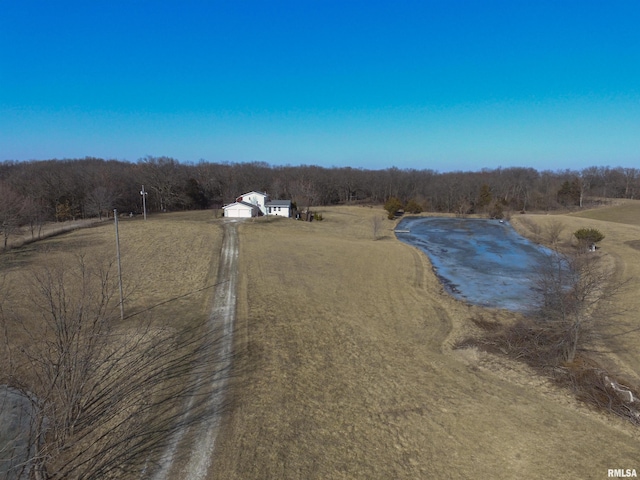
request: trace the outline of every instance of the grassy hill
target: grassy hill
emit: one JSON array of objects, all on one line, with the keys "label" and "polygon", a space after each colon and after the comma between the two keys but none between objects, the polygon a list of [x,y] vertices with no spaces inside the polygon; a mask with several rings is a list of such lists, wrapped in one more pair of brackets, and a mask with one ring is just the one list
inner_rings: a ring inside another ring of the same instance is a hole
[{"label": "grassy hill", "polygon": [[[521,364],[473,349],[455,350],[453,344],[476,330],[471,319],[483,314],[508,322],[515,314],[487,311],[458,302],[444,292],[424,254],[394,238],[393,227],[381,207],[322,207],[323,222],[298,222],[286,219],[256,219],[240,226],[240,285],[235,343],[238,356],[232,394],[232,407],[218,439],[211,479],[286,479],[547,478],[557,474],[573,478],[606,478],[609,468],[639,468],[640,431],[617,417],[594,411]],[[121,222],[120,229],[128,314],[148,310],[161,321],[178,326],[202,319],[210,309],[209,285],[213,282],[221,243],[220,221],[209,212],[157,215],[144,222],[138,219]],[[633,278],[632,288],[617,300],[626,309],[617,321],[621,325],[638,325],[640,252],[633,244],[640,238],[640,206],[628,204],[569,215],[525,215],[542,226],[551,221],[563,222],[563,241],[570,241],[570,233],[583,226],[594,226],[606,234],[601,250],[615,263],[620,278]],[[2,255],[0,268],[5,277],[3,292],[18,299],[26,290],[30,269],[55,261],[72,261],[75,255],[112,256],[116,248],[112,225],[104,225],[40,242]],[[611,364],[637,381],[640,367],[638,332],[608,339],[602,348]],[[384,219],[374,241],[375,218]],[[28,328],[38,328],[35,316]]]},{"label": "grassy hill", "polygon": [[[228,479],[267,478],[291,479],[308,478],[548,478],[552,471],[578,478],[603,478],[615,464],[634,469],[640,442],[638,429],[617,418],[594,412],[518,363],[473,350],[453,350],[452,343],[473,331],[470,319],[483,313],[480,309],[457,302],[443,292],[424,254],[394,239],[391,222],[385,220],[385,237],[374,242],[372,233],[373,217],[383,214],[382,210],[363,207],[323,208],[324,222],[302,223],[288,221],[247,223],[241,227],[241,261],[244,280],[240,294],[238,350],[244,352],[242,379],[236,391],[235,409],[227,424],[216,455],[216,471],[210,478]],[[608,236],[602,243],[623,270],[622,275],[636,275],[634,251],[625,246],[626,239],[640,234],[621,224],[597,224]],[[614,353],[617,363],[628,372],[640,372],[635,346],[638,338],[623,337]],[[554,218],[566,223],[565,242],[576,227],[593,221],[571,216]],[[634,309],[637,305],[633,293],[623,299]],[[495,312],[495,318],[509,321],[510,313]],[[548,216],[534,216],[534,221],[544,223]]]}]

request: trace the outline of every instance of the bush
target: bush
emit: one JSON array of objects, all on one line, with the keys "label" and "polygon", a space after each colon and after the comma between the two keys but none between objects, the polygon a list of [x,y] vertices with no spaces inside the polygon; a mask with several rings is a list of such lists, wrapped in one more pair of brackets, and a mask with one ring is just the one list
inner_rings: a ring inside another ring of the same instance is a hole
[{"label": "bush", "polygon": [[577,238],[580,243],[587,244],[594,244],[601,241],[605,238],[605,235],[598,230],[594,228],[583,228],[574,232],[574,236]]},{"label": "bush", "polygon": [[411,200],[410,199],[405,207],[405,211],[409,213],[416,214],[422,213],[423,212],[423,208],[416,200],[412,199]]},{"label": "bush", "polygon": [[396,212],[403,208],[403,204],[398,198],[394,197],[390,197],[385,203],[384,208],[388,213],[388,218],[392,220],[395,216]]},{"label": "bush", "polygon": [[503,207],[499,202],[498,204],[497,202],[493,204],[489,213],[490,218],[499,219],[503,219],[504,217],[504,212]]}]

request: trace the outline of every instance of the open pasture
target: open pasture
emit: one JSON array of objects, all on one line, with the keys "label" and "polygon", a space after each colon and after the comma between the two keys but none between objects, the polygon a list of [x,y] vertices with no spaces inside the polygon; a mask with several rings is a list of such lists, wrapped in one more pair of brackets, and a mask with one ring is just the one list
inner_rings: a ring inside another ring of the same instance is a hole
[{"label": "open pasture", "polygon": [[[383,213],[380,208],[358,207],[319,208],[325,221],[304,223],[286,220],[246,222],[240,229],[241,286],[239,291],[237,346],[246,369],[216,453],[213,479],[383,478],[548,478],[556,474],[579,478],[606,478],[608,468],[637,468],[640,434],[634,427],[617,418],[594,412],[577,402],[569,392],[560,390],[522,365],[474,350],[452,350],[455,341],[474,331],[470,319],[481,314],[508,322],[514,314],[499,311],[489,312],[457,302],[445,293],[433,274],[427,258],[415,249],[394,239],[392,221],[383,221],[380,240],[373,240],[373,218]],[[627,252],[625,226],[599,225],[608,236],[601,245],[625,266]],[[637,352],[632,348],[618,357],[620,366],[631,373],[638,364]],[[566,222],[565,235],[591,220],[570,216],[552,216],[555,220]],[[548,216],[532,216],[534,221],[545,222]]]},{"label": "open pasture", "polygon": [[[481,315],[508,322],[515,313],[488,311],[458,302],[444,292],[423,253],[394,239],[394,222],[384,219],[383,209],[360,206],[320,208],[324,221],[305,222],[265,218],[244,222],[240,227],[240,267],[235,344],[238,371],[233,384],[231,409],[219,435],[210,479],[440,478],[548,478],[556,473],[575,478],[606,478],[609,468],[639,468],[640,431],[617,417],[593,411],[520,364],[472,349],[454,350],[453,343],[475,331],[471,319]],[[128,322],[135,322],[144,310],[163,323],[178,327],[208,316],[221,242],[220,219],[214,219],[211,211],[157,215],[144,222],[139,218],[119,222]],[[110,223],[33,244],[1,256],[5,295],[16,296],[24,292],[30,269],[54,262],[71,262],[78,253],[92,259],[115,256],[114,225]],[[570,242],[570,233],[583,226],[594,226],[606,233],[601,249],[615,261],[620,277],[639,278],[640,252],[628,243],[640,238],[640,226],[572,215],[526,215],[543,227],[549,220],[565,223],[561,241]],[[631,377],[640,372],[637,334],[627,334],[607,342],[609,360]],[[620,322],[633,323],[640,306],[632,290],[617,300],[628,307]],[[36,318],[28,328],[37,328]]]},{"label": "open pasture", "polygon": [[[218,341],[203,330],[211,310],[222,231],[213,222],[212,211],[152,217],[147,221],[128,219],[120,222],[124,302],[124,322],[119,319],[115,230],[112,223],[72,232],[5,253],[2,258],[2,352],[3,366],[1,383],[21,386],[44,400],[42,413],[51,423],[50,432],[41,448],[48,459],[45,468],[67,478],[103,478],[109,469],[125,468],[117,475],[120,479],[127,471],[138,479],[141,466],[161,449],[177,430],[190,421],[185,418],[178,423],[171,417],[185,404],[193,405],[191,416],[196,419],[204,405],[201,400],[191,398],[198,393],[205,399],[209,390],[199,386],[214,374],[214,365],[209,363]],[[78,411],[71,431],[65,412]],[[82,403],[67,399],[82,391]],[[65,438],[60,450],[53,439]],[[118,462],[129,455],[134,456],[124,465]]]},{"label": "open pasture", "polygon": [[[220,251],[221,231],[210,211],[198,211],[150,216],[146,222],[140,217],[124,218],[119,221],[121,260],[125,302],[125,318],[130,317],[132,322],[143,311],[151,312],[157,321],[167,322],[179,326],[196,318],[201,319],[209,313],[211,289],[207,288],[215,282],[215,269]],[[68,268],[73,268],[81,256],[88,265],[111,264],[111,275],[117,275],[115,229],[112,219],[92,227],[73,231],[12,250],[0,256],[0,273],[4,279],[3,292],[5,296],[10,296],[19,304],[28,305],[33,273],[45,267],[64,265]]]}]

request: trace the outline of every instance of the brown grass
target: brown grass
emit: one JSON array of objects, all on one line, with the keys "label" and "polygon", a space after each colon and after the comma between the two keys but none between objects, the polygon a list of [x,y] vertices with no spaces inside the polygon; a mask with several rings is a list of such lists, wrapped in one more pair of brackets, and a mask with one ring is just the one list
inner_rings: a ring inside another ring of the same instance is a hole
[{"label": "brown grass", "polygon": [[[575,243],[572,233],[580,228],[598,228],[606,237],[599,245],[603,261],[611,265],[615,270],[614,280],[618,282],[628,282],[626,286],[617,296],[611,308],[618,313],[607,321],[601,333],[606,337],[602,349],[613,354],[607,356],[606,361],[636,382],[640,381],[640,357],[637,353],[637,346],[640,342],[640,319],[637,314],[640,310],[640,298],[638,291],[640,284],[640,250],[634,247],[640,239],[640,201],[626,200],[617,205],[589,210],[568,215],[526,215],[541,224],[543,229],[548,222],[561,221],[565,226],[561,241],[565,246]],[[514,217],[513,224],[518,228],[518,217]],[[518,229],[526,234],[526,228]]]},{"label": "brown grass", "polygon": [[624,224],[638,226],[640,225],[640,220],[638,217],[638,212],[640,208],[640,200],[615,200],[613,206],[607,207],[602,207],[574,213],[573,216],[583,218]]},{"label": "brown grass", "polygon": [[[125,324],[136,321],[143,312],[153,317],[155,323],[168,325],[178,329],[196,324],[209,314],[218,258],[221,244],[221,230],[209,211],[170,214],[151,216],[146,222],[139,218],[121,220],[119,225],[125,304]],[[0,274],[3,278],[2,296],[14,298],[27,309],[31,301],[26,297],[20,302],[20,295],[29,295],[34,270],[56,263],[73,264],[76,256],[83,255],[89,261],[98,261],[102,258],[114,260],[116,253],[115,230],[112,222],[86,229],[73,231],[0,254]],[[33,323],[26,328],[37,328],[38,319],[33,317]],[[25,335],[16,341],[27,341],[29,336]]]},{"label": "brown grass", "polygon": [[[294,221],[250,222],[242,226],[240,259],[243,276],[239,300],[238,348],[248,366],[245,384],[235,397],[234,409],[220,438],[212,478],[226,479],[401,478],[549,478],[552,471],[576,478],[603,478],[616,464],[635,469],[640,439],[638,432],[621,420],[594,412],[526,367],[476,350],[453,351],[450,346],[471,332],[488,327],[469,321],[480,318],[481,310],[455,301],[443,292],[424,254],[393,239],[392,222],[386,222],[386,239],[372,241],[370,217],[383,212],[365,207],[322,208],[324,222],[303,223]],[[490,321],[509,321],[511,315],[496,311]],[[578,225],[583,219],[566,218]],[[630,349],[629,368],[635,355]]]},{"label": "brown grass", "polygon": [[[233,394],[233,408],[218,439],[211,479],[285,479],[548,478],[558,473],[571,478],[606,478],[608,468],[636,468],[640,439],[637,429],[615,417],[594,412],[523,365],[473,349],[452,350],[453,343],[490,325],[484,323],[511,321],[512,314],[489,312],[462,304],[444,293],[424,254],[394,239],[392,221],[384,220],[381,240],[373,240],[372,216],[385,214],[380,207],[337,207],[319,209],[325,221],[307,223],[284,219],[262,219],[244,223],[240,229],[240,284],[236,341],[241,376]],[[137,219],[120,223],[123,266],[129,297],[126,311],[133,313],[148,309],[165,322],[178,324],[209,313],[210,296],[205,288],[213,282],[220,245],[220,229],[210,212],[153,216],[145,223]],[[3,256],[2,267],[9,283],[19,287],[23,270],[53,255],[68,258],[77,252],[106,253],[115,251],[112,225],[72,233]],[[571,216],[552,216],[567,223],[565,235],[582,226],[594,226],[607,235],[601,249],[617,263],[621,277],[639,277],[640,252],[624,243],[640,238],[640,227]],[[636,334],[610,338],[611,361],[631,377],[640,371],[636,348],[639,338]],[[630,293],[620,300],[630,309],[623,322],[634,323],[640,300]],[[547,217],[541,214],[533,219],[544,223]],[[152,308],[170,298],[174,301]]]}]

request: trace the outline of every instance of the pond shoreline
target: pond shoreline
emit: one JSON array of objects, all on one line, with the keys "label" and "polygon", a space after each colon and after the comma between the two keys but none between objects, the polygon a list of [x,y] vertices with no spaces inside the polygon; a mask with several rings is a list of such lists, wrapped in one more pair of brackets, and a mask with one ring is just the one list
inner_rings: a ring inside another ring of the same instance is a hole
[{"label": "pond shoreline", "polygon": [[537,267],[554,252],[536,244],[520,234],[506,221],[475,218],[429,217],[405,217],[396,226],[396,238],[417,248],[427,255],[437,276],[448,293],[460,300],[483,307],[504,309],[525,313],[536,307],[539,301],[535,286]]},{"label": "pond shoreline", "polygon": [[4,385],[0,385],[0,477],[9,480],[29,479],[29,468],[24,467],[31,459],[29,444],[31,436],[32,404],[30,399],[17,389]]}]

